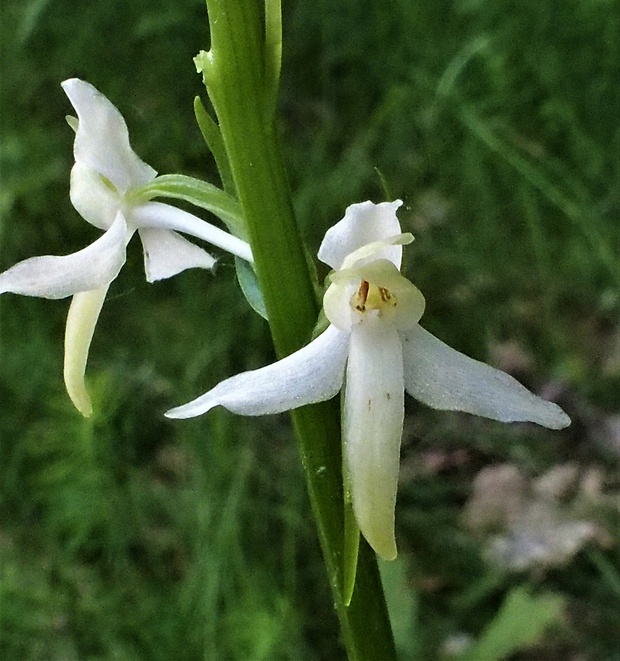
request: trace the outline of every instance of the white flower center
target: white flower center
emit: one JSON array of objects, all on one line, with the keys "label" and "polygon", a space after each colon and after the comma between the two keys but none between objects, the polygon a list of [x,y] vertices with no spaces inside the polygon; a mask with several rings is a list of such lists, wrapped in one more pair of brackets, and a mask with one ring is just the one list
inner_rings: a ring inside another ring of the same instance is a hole
[{"label": "white flower center", "polygon": [[397,299],[387,288],[373,284],[366,280],[362,279],[357,293],[351,298],[350,305],[354,307],[357,311],[364,314],[375,310],[380,317],[383,312],[388,312],[397,305]]},{"label": "white flower center", "polygon": [[348,331],[355,325],[371,319],[379,319],[384,322],[394,324],[399,331],[412,327],[421,318],[425,304],[423,296],[413,284],[401,275],[395,265],[387,260],[377,260],[368,264],[338,271],[331,276],[331,284],[324,296],[324,308],[326,316],[332,324],[341,330]]}]

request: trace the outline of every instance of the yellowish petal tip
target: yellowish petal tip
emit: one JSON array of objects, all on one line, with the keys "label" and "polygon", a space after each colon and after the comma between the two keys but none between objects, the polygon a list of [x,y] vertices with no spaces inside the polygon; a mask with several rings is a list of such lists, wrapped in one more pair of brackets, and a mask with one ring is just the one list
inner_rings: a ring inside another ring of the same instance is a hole
[{"label": "yellowish petal tip", "polygon": [[394,548],[393,552],[388,553],[390,554],[384,555],[380,555],[381,558],[386,561],[393,561],[397,559],[397,550]]},{"label": "yellowish petal tip", "polygon": [[93,409],[92,402],[88,393],[83,385],[70,387],[67,383],[66,385],[68,394],[76,409],[81,413],[83,417],[88,418],[92,415]]},{"label": "yellowish petal tip", "polygon": [[65,119],[67,123],[74,132],[77,133],[78,127],[78,120],[76,117],[69,115],[65,115]]},{"label": "yellowish petal tip", "polygon": [[82,415],[85,419],[91,417],[93,410],[92,405],[89,404],[86,408],[86,406],[79,407],[78,410]]},{"label": "yellowish petal tip", "polygon": [[376,529],[366,532],[362,529],[361,531],[366,540],[377,555],[383,560],[388,561],[394,561],[397,557],[397,549],[393,531],[393,529],[388,532]]}]

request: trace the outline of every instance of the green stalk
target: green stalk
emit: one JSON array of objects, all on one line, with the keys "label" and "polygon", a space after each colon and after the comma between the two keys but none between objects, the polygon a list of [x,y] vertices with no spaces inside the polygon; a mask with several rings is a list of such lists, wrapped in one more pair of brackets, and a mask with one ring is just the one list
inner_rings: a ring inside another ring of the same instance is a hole
[{"label": "green stalk", "polygon": [[[238,196],[247,222],[248,236],[254,254],[256,270],[268,315],[275,348],[280,357],[290,354],[308,342],[318,314],[318,307],[293,211],[289,186],[279,147],[273,114],[277,86],[273,81],[279,75],[271,68],[278,59],[265,45],[264,13],[257,0],[207,0],[211,33],[211,50],[197,59],[218,120]],[[343,595],[343,553],[344,503],[342,487],[339,412],[337,401],[297,409],[292,415],[324,557],[346,648],[351,661],[391,661],[396,658],[391,630],[375,556],[365,542],[361,544],[356,586],[350,606],[346,607]],[[273,30],[274,23],[269,14],[278,3],[267,3],[267,17]],[[278,42],[270,32],[270,45]]]}]

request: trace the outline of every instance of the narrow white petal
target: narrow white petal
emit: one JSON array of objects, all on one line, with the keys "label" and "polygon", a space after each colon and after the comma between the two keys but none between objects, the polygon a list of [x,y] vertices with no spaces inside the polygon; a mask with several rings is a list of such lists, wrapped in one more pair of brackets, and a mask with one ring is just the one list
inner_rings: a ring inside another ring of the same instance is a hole
[{"label": "narrow white petal", "polygon": [[371,263],[375,261],[389,261],[395,267],[394,261],[390,260],[386,257],[386,249],[392,246],[400,246],[407,245],[413,242],[415,237],[410,233],[404,233],[397,235],[388,237],[384,239],[366,244],[349,254],[343,261],[339,270],[345,270],[360,267]]},{"label": "narrow white petal", "polygon": [[96,324],[109,287],[107,284],[100,289],[78,293],[73,297],[68,313],[65,336],[64,378],[67,391],[74,405],[83,416],[88,417],[92,414],[92,404],[85,386],[84,377],[89,350]]},{"label": "narrow white petal", "polygon": [[560,407],[535,395],[508,374],[473,359],[451,348],[418,325],[402,332],[406,391],[420,401],[436,409],[462,411],[504,422],[529,421],[553,429],[562,429],[570,424],[570,419]]},{"label": "narrow white petal", "polygon": [[156,171],[140,159],[131,148],[126,123],[118,109],[103,95],[89,83],[76,79],[63,81],[62,86],[77,113],[79,122],[74,145],[75,160],[102,174],[123,193],[129,188],[145,184],[156,176]]},{"label": "narrow white petal", "polygon": [[99,173],[82,163],[76,162],[71,170],[70,183],[70,198],[74,207],[83,218],[95,226],[104,230],[110,227],[121,207],[122,200],[118,191],[104,182]]},{"label": "narrow white petal", "polygon": [[[358,290],[360,286],[361,277],[352,278],[333,281],[327,289],[323,298],[323,306],[325,315],[329,322],[344,332],[349,332],[354,324],[358,323],[360,314],[351,303],[351,301]],[[331,275],[342,274],[341,270]]]},{"label": "narrow white petal", "polygon": [[258,415],[278,413],[305,405],[328,400],[341,389],[347,353],[348,335],[329,325],[328,329],[304,348],[269,366],[237,375],[222,382],[205,394],[189,403],[170,410],[165,415],[171,418],[186,418],[198,416],[219,405],[233,412],[244,415]]},{"label": "narrow white petal", "polygon": [[404,412],[404,391],[402,349],[400,337],[394,327],[375,319],[361,323],[352,329],[346,375],[343,429],[345,459],[351,486],[353,507],[360,530],[375,552],[388,561],[396,557],[396,546],[394,532],[394,518]]},{"label": "narrow white petal", "polygon": [[212,269],[216,261],[213,257],[199,247],[191,243],[176,233],[169,230],[153,229],[143,229],[138,230],[143,245],[146,277],[148,282],[153,282],[171,277],[189,268],[197,268]]},{"label": "narrow white petal", "polygon": [[249,244],[241,239],[185,211],[167,204],[156,202],[150,202],[136,207],[132,212],[131,219],[139,228],[152,228],[174,230],[202,239],[235,255],[251,263],[253,259]]},{"label": "narrow white petal", "polygon": [[[395,212],[403,203],[399,200],[377,204],[368,201],[352,205],[347,208],[344,218],[327,230],[318,252],[318,258],[325,263],[335,269],[340,269],[346,257],[351,253],[368,244],[383,240],[401,234],[401,227]],[[400,269],[403,248],[399,245],[389,245],[376,255],[376,259],[389,259]]]},{"label": "narrow white petal", "polygon": [[119,213],[109,230],[89,246],[75,253],[64,256],[39,256],[22,261],[0,275],[0,294],[7,292],[53,299],[60,299],[82,291],[98,289],[112,281],[117,275],[125,261],[125,250],[127,229],[124,217]]}]

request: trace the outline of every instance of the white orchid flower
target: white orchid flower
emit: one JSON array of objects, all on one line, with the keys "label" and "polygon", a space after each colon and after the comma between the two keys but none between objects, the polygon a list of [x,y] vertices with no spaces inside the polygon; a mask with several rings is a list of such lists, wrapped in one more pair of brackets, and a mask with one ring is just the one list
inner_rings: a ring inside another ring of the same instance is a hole
[{"label": "white orchid flower", "polygon": [[198,237],[250,261],[252,257],[249,245],[240,239],[180,209],[163,203],[141,200],[132,192],[156,177],[156,171],[140,159],[131,148],[126,123],[117,108],[90,84],[77,79],[63,81],[62,86],[78,115],[74,148],[75,163],[71,172],[70,196],[74,207],[90,223],[103,230],[104,234],[87,248],[66,256],[42,256],[24,260],[0,274],[0,294],[8,292],[54,299],[73,296],[66,326],[64,376],[68,394],[78,410],[87,417],[93,410],[84,382],[84,373],[93,332],[109,286],[125,262],[126,245],[137,230],[142,241],[147,282],[151,282],[170,277],[186,269],[194,267],[212,269],[216,260],[202,249],[180,236],[177,231]]},{"label": "white orchid flower", "polygon": [[329,399],[343,388],[343,438],[344,472],[358,526],[371,547],[384,559],[396,558],[394,517],[404,410],[404,391],[435,409],[463,411],[505,422],[530,421],[556,430],[568,426],[570,419],[557,405],[537,397],[509,375],[453,350],[418,325],[426,304],[420,291],[400,274],[402,245],[414,240],[410,234],[402,234],[396,212],[401,202],[376,204],[366,202],[348,207],[344,218],[327,232],[317,256],[334,269],[324,299],[325,316],[331,322],[326,331],[302,349],[272,365],[229,378],[198,398],[165,414],[173,419],[197,416],[219,405],[241,415],[270,414]]}]

